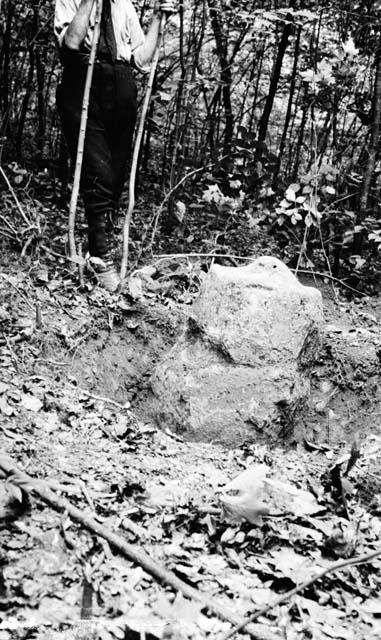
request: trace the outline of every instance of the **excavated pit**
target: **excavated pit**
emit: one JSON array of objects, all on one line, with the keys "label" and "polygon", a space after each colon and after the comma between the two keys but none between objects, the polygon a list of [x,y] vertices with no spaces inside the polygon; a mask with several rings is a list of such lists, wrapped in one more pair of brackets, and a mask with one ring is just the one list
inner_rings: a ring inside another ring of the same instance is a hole
[{"label": "excavated pit", "polygon": [[[370,301],[371,309],[363,306],[355,324],[345,304],[338,306],[331,301],[326,301],[326,327],[323,334],[323,346],[312,373],[312,389],[309,409],[291,432],[291,439],[325,442],[332,445],[342,440],[350,440],[355,436],[381,434],[381,393],[380,389],[381,335],[377,328],[364,326],[364,322],[375,308],[374,301]],[[143,422],[153,422],[155,399],[152,392],[150,378],[158,362],[172,347],[185,325],[185,320],[189,307],[168,306],[154,303],[146,305],[137,305],[132,312],[113,319],[112,329],[107,322],[96,322],[86,338],[67,360],[70,364],[67,375],[74,377],[78,386],[100,396],[106,396],[122,404],[129,402],[138,419]]]}]

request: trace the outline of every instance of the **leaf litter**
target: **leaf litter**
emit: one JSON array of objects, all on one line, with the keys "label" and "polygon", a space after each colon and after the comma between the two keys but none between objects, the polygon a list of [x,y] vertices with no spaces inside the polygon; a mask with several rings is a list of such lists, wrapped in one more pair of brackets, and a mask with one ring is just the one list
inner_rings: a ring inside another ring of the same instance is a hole
[{"label": "leaf litter", "polygon": [[[20,343],[1,346],[2,379],[0,383],[0,449],[13,456],[27,472],[44,482],[112,530],[141,545],[152,557],[202,593],[218,599],[243,617],[272,602],[276,597],[305,581],[337,559],[357,556],[377,549],[381,535],[381,490],[374,477],[381,461],[381,437],[374,435],[362,440],[359,454],[348,472],[349,463],[355,456],[350,445],[315,447],[308,443],[285,449],[258,444],[231,451],[210,444],[186,443],[137,419],[131,409],[93,396],[80,388],[76,379],[61,371],[68,361],[49,362],[52,342],[57,339],[71,358],[92,327],[94,307],[103,313],[104,297],[95,288],[86,299],[72,290],[63,291],[60,279],[38,278],[38,300],[42,302],[44,327],[36,330],[24,299],[33,300],[36,288],[31,281],[15,276],[5,291],[4,335],[24,337]],[[0,640],[24,638],[26,627],[36,627],[40,638],[82,637],[109,640],[125,637],[127,629],[156,638],[223,638],[231,626],[206,613],[200,606],[157,584],[142,568],[114,553],[106,543],[90,535],[64,515],[55,514],[34,498],[27,505],[21,491],[4,478],[1,482]],[[352,566],[326,577],[259,619],[281,639],[378,638],[380,633],[378,597],[381,585],[381,560],[375,559],[367,565]],[[90,617],[94,624],[84,631],[83,623]],[[84,606],[85,583],[90,597]],[[143,274],[146,280],[154,275],[153,270]],[[109,313],[117,313],[109,300]],[[117,311],[129,315],[131,307]],[[332,395],[331,385],[322,391]]]}]

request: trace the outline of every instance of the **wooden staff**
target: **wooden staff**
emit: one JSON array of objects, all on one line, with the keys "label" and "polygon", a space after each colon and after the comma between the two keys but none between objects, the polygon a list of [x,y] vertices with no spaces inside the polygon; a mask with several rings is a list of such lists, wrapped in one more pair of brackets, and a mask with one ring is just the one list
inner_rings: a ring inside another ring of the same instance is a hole
[{"label": "wooden staff", "polygon": [[100,35],[100,28],[103,0],[97,0],[97,9],[95,19],[93,38],[90,53],[82,104],[80,127],[77,149],[76,161],[69,212],[68,232],[69,242],[69,253],[72,260],[78,261],[78,258],[75,241],[75,222],[79,191],[83,160],[84,147],[88,116],[89,101],[92,82],[95,58]]},{"label": "wooden staff", "polygon": [[127,271],[129,246],[129,234],[130,224],[135,205],[135,193],[137,168],[144,128],[145,121],[151,97],[153,84],[159,59],[160,51],[164,28],[167,16],[163,15],[161,19],[159,35],[151,65],[149,77],[138,129],[135,141],[129,181],[129,201],[123,228],[123,248],[120,275],[121,282],[125,279]]}]

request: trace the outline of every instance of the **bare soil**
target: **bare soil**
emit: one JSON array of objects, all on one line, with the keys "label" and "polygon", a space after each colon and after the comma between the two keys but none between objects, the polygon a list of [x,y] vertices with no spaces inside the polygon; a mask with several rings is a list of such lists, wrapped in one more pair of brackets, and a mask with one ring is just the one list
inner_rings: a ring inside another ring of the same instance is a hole
[{"label": "bare soil", "polygon": [[[311,399],[308,413],[301,418],[290,437],[291,441],[305,438],[334,445],[341,441],[351,441],[355,435],[361,438],[374,433],[381,434],[381,303],[379,298],[368,298],[353,303],[337,296],[329,285],[317,282],[324,299],[326,327],[323,336],[323,344],[312,375]],[[130,311],[113,315],[107,326],[97,323],[91,327],[72,357],[63,350],[60,355],[69,365],[65,371],[77,380],[78,385],[96,394],[113,398],[121,403],[130,402],[133,410],[140,420],[152,420],[154,402],[151,391],[150,378],[158,361],[172,347],[183,328],[190,307],[172,302],[165,304],[159,299],[149,300],[131,306]],[[305,283],[313,286],[313,282],[304,279]]]}]

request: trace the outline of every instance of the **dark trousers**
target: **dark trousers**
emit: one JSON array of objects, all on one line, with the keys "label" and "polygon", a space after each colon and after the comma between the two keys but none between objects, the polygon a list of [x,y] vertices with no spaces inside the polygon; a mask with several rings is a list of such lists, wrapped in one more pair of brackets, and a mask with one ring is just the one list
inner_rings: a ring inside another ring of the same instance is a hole
[{"label": "dark trousers", "polygon": [[[89,106],[80,188],[84,203],[88,226],[90,255],[101,257],[108,252],[107,221],[110,215],[116,209],[126,178],[127,164],[130,156],[137,111],[136,99],[137,95],[136,85],[130,65],[122,63],[95,62]],[[79,53],[65,51],[64,66],[61,84],[57,87],[57,106],[63,131],[74,167],[76,157],[87,65],[86,57]]]}]

